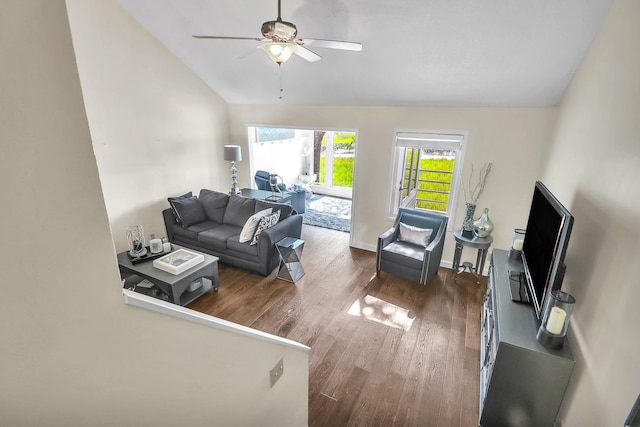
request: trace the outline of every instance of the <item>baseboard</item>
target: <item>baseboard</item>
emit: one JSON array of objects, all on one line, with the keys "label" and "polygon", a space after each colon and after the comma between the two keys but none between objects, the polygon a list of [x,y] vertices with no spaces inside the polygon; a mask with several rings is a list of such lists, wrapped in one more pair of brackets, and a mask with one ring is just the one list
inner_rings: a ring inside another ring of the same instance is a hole
[{"label": "baseboard", "polygon": [[357,249],[360,249],[372,252],[376,252],[377,248],[375,245],[366,244],[361,242],[357,242],[351,241],[353,242],[350,242],[349,246]]}]

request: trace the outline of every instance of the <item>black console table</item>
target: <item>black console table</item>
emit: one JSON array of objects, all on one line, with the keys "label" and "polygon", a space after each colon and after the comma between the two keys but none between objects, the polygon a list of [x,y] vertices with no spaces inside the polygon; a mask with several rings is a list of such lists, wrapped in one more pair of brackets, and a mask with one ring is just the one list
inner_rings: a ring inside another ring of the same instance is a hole
[{"label": "black console table", "polygon": [[550,350],[543,346],[535,339],[539,325],[535,317],[532,306],[512,301],[510,289],[510,270],[517,270],[520,266],[509,260],[507,251],[494,249],[491,259],[488,289],[483,303],[480,360],[480,412],[479,425],[484,427],[499,426],[538,427],[553,426],[562,402],[575,362],[567,340],[561,350]]}]

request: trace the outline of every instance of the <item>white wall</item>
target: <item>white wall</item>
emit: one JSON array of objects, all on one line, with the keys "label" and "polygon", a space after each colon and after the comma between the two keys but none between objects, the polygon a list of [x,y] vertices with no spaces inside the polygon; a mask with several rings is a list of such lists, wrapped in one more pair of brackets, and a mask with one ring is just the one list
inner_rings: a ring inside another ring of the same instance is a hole
[{"label": "white wall", "polygon": [[[0,76],[0,139],[2,145],[0,190],[6,199],[0,211],[2,242],[0,246],[0,361],[0,426],[202,426],[307,425],[308,354],[267,343],[256,345],[252,339],[124,305],[114,248],[78,76],[65,4],[63,0],[4,0],[0,17],[0,49],[3,53],[3,70]],[[286,375],[270,390],[268,371],[284,355]]]},{"label": "white wall", "polygon": [[225,102],[180,62],[120,7],[115,0],[68,0],[69,17],[87,115],[109,218],[116,247],[119,251],[126,249],[125,228],[133,224],[143,224],[147,239],[152,232],[158,237],[167,235],[160,210],[168,207],[167,197],[207,188],[227,191],[231,183],[228,161],[224,163],[222,146],[228,143],[228,110]]},{"label": "white wall", "polygon": [[[485,190],[478,202],[476,216],[481,215],[483,207],[488,207],[490,217],[495,225],[493,247],[507,249],[510,245],[513,229],[525,227],[535,180],[541,178],[547,159],[548,149],[556,112],[555,108],[481,108],[351,107],[275,106],[245,106],[231,105],[230,109],[231,127],[231,139],[240,141],[247,123],[294,126],[310,128],[335,128],[356,129],[358,133],[352,236],[352,246],[375,250],[376,237],[389,227],[390,221],[386,219],[389,182],[392,173],[391,156],[395,129],[465,130],[470,133],[463,174],[467,178],[472,162],[477,169],[490,160],[494,165]],[[454,238],[450,233],[446,240],[443,262],[452,262],[454,247]],[[464,213],[464,200],[461,194],[453,221],[456,229],[461,227]],[[462,259],[475,262],[476,251],[465,249]],[[239,171],[241,182],[249,179],[247,168],[241,165]]]},{"label": "white wall", "polygon": [[608,16],[562,101],[545,180],[575,216],[575,224],[569,248],[567,274],[563,287],[577,299],[570,326],[570,337],[577,363],[562,411],[563,427],[602,426],[621,426],[640,390],[640,350],[638,304],[640,300],[640,249],[640,104],[640,3],[636,0],[615,0]]}]

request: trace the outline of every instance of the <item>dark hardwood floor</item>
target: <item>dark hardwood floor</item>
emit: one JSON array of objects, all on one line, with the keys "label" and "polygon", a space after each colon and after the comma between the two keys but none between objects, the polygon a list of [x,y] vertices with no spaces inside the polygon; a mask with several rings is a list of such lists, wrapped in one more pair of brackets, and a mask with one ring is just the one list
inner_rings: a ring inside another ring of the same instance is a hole
[{"label": "dark hardwood floor", "polygon": [[385,273],[375,276],[375,253],[348,247],[349,234],[305,225],[302,234],[305,244],[302,259],[306,275],[295,284],[277,279],[274,274],[263,277],[224,265],[220,265],[220,287],[218,292],[210,292],[192,303],[189,308],[311,346],[309,361],[309,426],[398,426],[469,427],[478,425],[480,318],[481,303],[486,287],[486,277],[479,283],[467,272],[454,281],[454,271],[444,268],[425,286]]}]

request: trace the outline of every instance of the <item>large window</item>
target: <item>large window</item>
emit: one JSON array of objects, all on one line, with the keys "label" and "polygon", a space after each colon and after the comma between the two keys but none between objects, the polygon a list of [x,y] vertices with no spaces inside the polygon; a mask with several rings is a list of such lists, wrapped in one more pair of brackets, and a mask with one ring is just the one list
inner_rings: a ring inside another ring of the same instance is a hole
[{"label": "large window", "polygon": [[443,213],[449,216],[451,224],[458,193],[463,154],[466,142],[466,133],[462,132],[442,133],[433,133],[425,131],[396,131],[394,147],[394,166],[391,196],[389,207],[390,216],[395,216],[399,207],[405,207],[428,210]]},{"label": "large window", "polygon": [[347,130],[296,129],[256,126],[248,126],[249,157],[252,176],[258,170],[263,170],[279,175],[287,186],[301,182],[310,185],[315,193],[351,198],[355,163],[356,132]]}]

